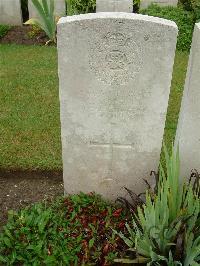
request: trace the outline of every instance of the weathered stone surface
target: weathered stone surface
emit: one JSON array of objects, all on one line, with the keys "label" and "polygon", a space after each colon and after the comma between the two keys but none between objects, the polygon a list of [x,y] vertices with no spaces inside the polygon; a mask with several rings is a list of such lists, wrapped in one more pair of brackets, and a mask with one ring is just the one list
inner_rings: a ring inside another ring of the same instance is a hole
[{"label": "weathered stone surface", "polygon": [[22,25],[22,19],[21,4],[20,0],[0,0],[0,24],[17,25]]},{"label": "weathered stone surface", "polygon": [[147,16],[125,13],[98,13],[61,18],[58,24],[58,59],[62,138],[63,161],[65,190],[69,193],[86,192],[95,191],[102,194],[107,198],[114,199],[124,193],[123,185],[138,193],[144,190],[143,178],[148,178],[151,170],[157,170],[159,160],[172,73],[177,33],[177,28],[174,22]]},{"label": "weathered stone surface", "polygon": [[96,12],[131,12],[129,13],[133,12],[133,1],[131,0],[96,0]]},{"label": "weathered stone surface", "polygon": [[148,6],[152,4],[156,4],[160,6],[177,6],[178,2],[178,0],[141,0],[140,3],[140,9],[144,9],[148,7]]},{"label": "weathered stone surface", "polygon": [[[65,0],[54,0],[55,10],[55,15],[60,16],[64,16],[66,15],[66,11]],[[32,2],[32,0],[28,0],[29,17],[30,18],[39,18],[37,11],[34,6]]]},{"label": "weathered stone surface", "polygon": [[192,44],[189,61],[184,91],[180,113],[176,136],[176,143],[179,143],[180,154],[181,166],[181,172],[183,177],[189,177],[192,169],[197,169],[200,173],[200,23],[197,23],[195,26]]}]

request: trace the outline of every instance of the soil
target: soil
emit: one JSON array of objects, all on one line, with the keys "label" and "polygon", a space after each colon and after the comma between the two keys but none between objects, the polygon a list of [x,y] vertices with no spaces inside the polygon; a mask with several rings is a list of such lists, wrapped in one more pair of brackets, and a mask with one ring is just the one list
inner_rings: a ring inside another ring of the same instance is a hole
[{"label": "soil", "polygon": [[13,44],[13,43],[17,44],[34,45],[34,44],[39,45],[44,45],[48,40],[47,36],[46,35],[43,31],[37,32],[38,33],[34,36],[30,37],[30,34],[32,30],[32,26],[28,25],[23,25],[25,26],[13,26],[4,37],[0,39],[0,43],[7,44]]},{"label": "soil", "polygon": [[6,224],[7,218],[8,210],[18,210],[33,203],[41,201],[45,199],[49,199],[51,200],[59,195],[63,195],[64,191],[62,177],[62,171],[58,172],[54,171],[50,172],[46,171],[12,171],[0,170],[0,230],[2,229],[2,225]]}]

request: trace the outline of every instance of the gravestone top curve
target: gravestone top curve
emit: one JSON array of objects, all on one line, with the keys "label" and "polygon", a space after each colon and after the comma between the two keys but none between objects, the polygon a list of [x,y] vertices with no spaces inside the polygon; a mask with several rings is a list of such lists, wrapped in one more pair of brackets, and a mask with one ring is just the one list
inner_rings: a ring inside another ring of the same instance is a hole
[{"label": "gravestone top curve", "polygon": [[174,27],[178,29],[176,23],[173,21],[165,19],[152,16],[137,14],[133,14],[122,12],[100,12],[98,13],[92,13],[76,15],[64,17],[61,17],[58,22],[58,25],[61,24],[77,21],[97,19],[126,19],[144,21],[148,22],[148,21],[153,23],[165,25]]}]

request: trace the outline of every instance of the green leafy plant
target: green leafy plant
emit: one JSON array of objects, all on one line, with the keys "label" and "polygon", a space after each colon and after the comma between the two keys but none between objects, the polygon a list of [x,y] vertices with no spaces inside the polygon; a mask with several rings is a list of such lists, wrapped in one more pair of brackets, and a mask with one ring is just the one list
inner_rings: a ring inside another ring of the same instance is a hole
[{"label": "green leafy plant", "polygon": [[132,251],[134,259],[119,259],[115,261],[126,263],[148,263],[148,265],[182,265],[187,266],[192,265],[199,265],[200,261],[200,214],[199,181],[193,185],[191,179],[188,185],[179,178],[179,156],[174,149],[170,158],[165,147],[166,175],[161,164],[160,166],[159,179],[156,194],[153,195],[147,191],[146,196],[146,202],[142,207],[138,207],[137,212],[132,221],[132,229],[127,223],[126,225],[129,235],[128,237],[122,233],[115,232],[122,238],[129,248],[129,251]]},{"label": "green leafy plant", "polygon": [[96,4],[96,0],[66,0],[67,10],[67,15],[70,15],[81,14],[95,12]]},{"label": "green leafy plant", "polygon": [[10,29],[12,27],[8,25],[0,25],[0,38],[4,37]]},{"label": "green leafy plant", "polygon": [[190,49],[192,38],[193,31],[195,20],[195,16],[194,12],[187,11],[180,7],[161,7],[157,5],[152,5],[147,8],[148,9],[140,10],[141,15],[142,14],[146,14],[147,15],[154,16],[167,19],[172,20],[177,24],[179,31],[177,43],[177,49],[183,51],[189,51]]},{"label": "green leafy plant", "polygon": [[179,3],[179,5],[183,7],[184,9],[188,11],[192,11],[193,12],[195,16],[195,20],[198,21],[200,18],[200,0],[180,0]]},{"label": "green leafy plant", "polygon": [[185,9],[185,10],[189,11],[193,11],[192,2],[192,0],[179,0],[178,3],[178,5]]},{"label": "green leafy plant", "polygon": [[200,0],[191,0],[192,9],[193,9],[195,15],[195,19],[198,23],[200,19]]},{"label": "green leafy plant", "polygon": [[133,9],[134,13],[138,13],[140,5],[140,0],[133,0]]},{"label": "green leafy plant", "polygon": [[35,25],[40,27],[41,29],[45,31],[50,40],[45,44],[49,44],[47,43],[52,42],[56,43],[56,26],[58,18],[54,15],[54,0],[32,0],[32,2],[36,9],[39,15],[40,19],[34,18],[32,18],[25,22],[25,24]]},{"label": "green leafy plant", "polygon": [[31,29],[27,34],[29,38],[32,38],[36,37],[43,32],[41,28],[39,27],[40,26],[32,25]]}]

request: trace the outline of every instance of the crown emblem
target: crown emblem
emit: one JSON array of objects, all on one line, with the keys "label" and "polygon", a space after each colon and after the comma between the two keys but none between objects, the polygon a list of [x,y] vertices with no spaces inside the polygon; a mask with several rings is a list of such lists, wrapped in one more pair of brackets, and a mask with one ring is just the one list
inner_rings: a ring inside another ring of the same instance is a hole
[{"label": "crown emblem", "polygon": [[104,36],[105,42],[106,45],[109,46],[123,46],[125,45],[127,41],[127,37],[124,34],[120,33],[113,33],[110,32],[108,33]]}]

